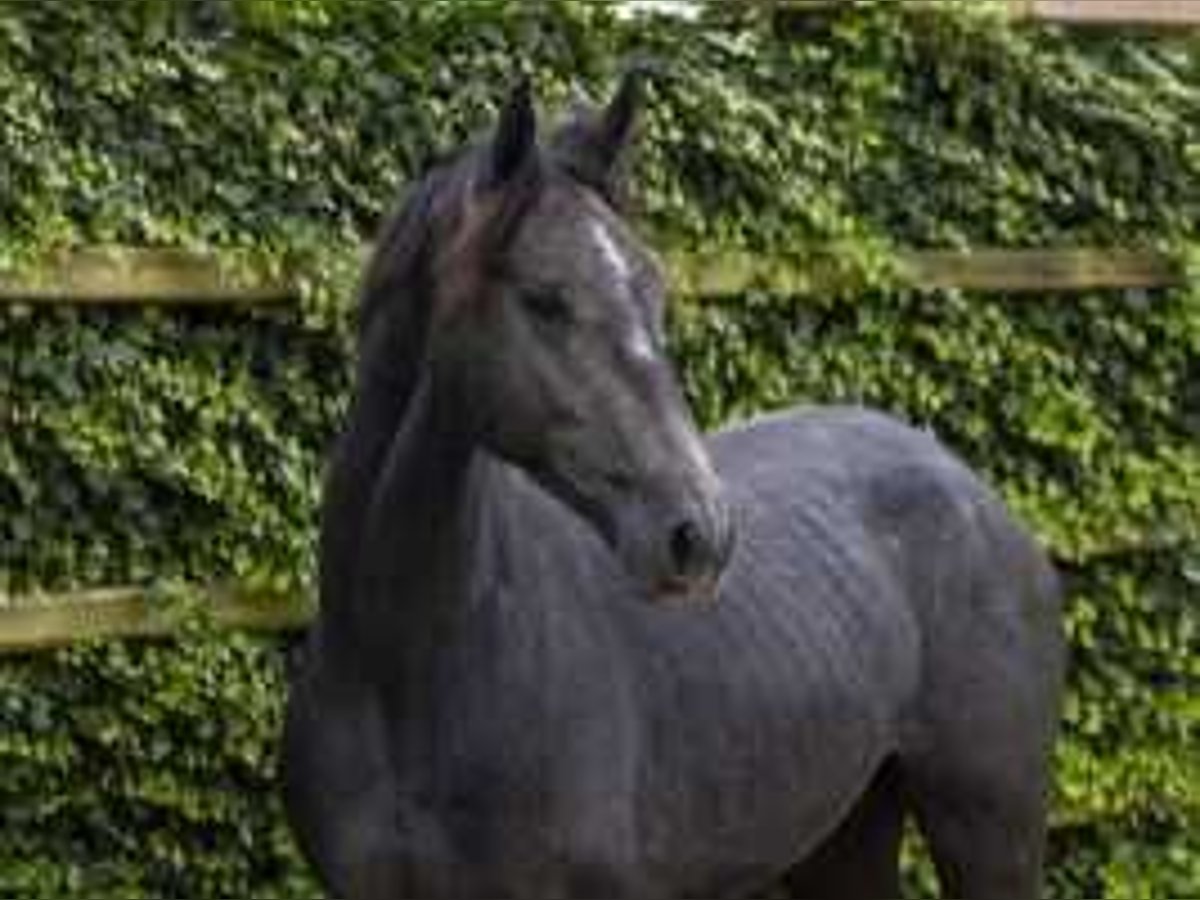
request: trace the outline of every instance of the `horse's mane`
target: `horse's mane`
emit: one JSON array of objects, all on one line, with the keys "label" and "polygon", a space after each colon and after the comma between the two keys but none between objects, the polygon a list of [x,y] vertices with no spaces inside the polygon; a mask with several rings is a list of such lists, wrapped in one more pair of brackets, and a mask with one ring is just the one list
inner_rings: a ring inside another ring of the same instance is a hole
[{"label": "horse's mane", "polygon": [[357,315],[358,333],[361,342],[384,309],[395,305],[388,303],[403,295],[411,297],[425,293],[428,263],[438,236],[452,223],[444,221],[458,204],[469,182],[476,152],[475,148],[467,148],[434,165],[406,189],[380,231],[360,285]]},{"label": "horse's mane", "polygon": [[359,285],[357,317],[357,366],[347,419],[329,469],[322,504],[321,547],[321,599],[328,620],[351,606],[353,578],[365,524],[363,515],[393,436],[405,416],[420,377],[427,332],[434,301],[432,261],[444,236],[452,231],[471,183],[475,154],[467,148],[433,167],[405,190],[381,229]]},{"label": "horse's mane", "polygon": [[426,338],[435,298],[433,267],[440,246],[454,233],[465,207],[479,156],[479,147],[467,146],[433,166],[402,193],[399,200],[380,230],[359,286],[356,316],[357,362],[351,418],[370,422],[369,429],[394,429],[402,418],[419,379],[425,353]]}]

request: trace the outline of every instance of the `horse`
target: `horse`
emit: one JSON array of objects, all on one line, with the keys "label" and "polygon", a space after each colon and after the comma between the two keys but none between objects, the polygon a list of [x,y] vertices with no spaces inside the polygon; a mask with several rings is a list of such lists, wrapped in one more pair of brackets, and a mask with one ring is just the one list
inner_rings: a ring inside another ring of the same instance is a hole
[{"label": "horse", "polygon": [[665,348],[663,267],[625,219],[628,164],[644,99],[644,75],[629,71],[606,104],[579,103],[543,130],[527,80],[506,96],[494,127],[432,167],[407,192],[381,232],[360,284],[354,391],[324,481],[319,552],[319,609],[290,688],[281,747],[282,795],[294,838],[326,889],[338,897],[737,897],[785,883],[794,896],[898,897],[898,847],[910,814],[928,843],[943,890],[956,897],[1036,897],[1042,875],[1050,770],[1064,668],[1059,586],[1047,557],[991,490],[931,434],[866,407],[814,406],[767,413],[706,438],[699,435]]}]

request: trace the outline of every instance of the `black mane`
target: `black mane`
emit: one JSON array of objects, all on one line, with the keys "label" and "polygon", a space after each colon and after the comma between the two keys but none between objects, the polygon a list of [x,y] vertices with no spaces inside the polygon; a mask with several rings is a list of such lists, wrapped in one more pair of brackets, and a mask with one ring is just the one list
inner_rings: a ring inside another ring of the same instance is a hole
[{"label": "black mane", "polygon": [[476,151],[470,148],[436,164],[404,191],[394,210],[385,221],[378,235],[360,287],[357,315],[359,340],[363,340],[388,302],[402,296],[418,296],[426,294],[428,262],[439,232],[445,230],[447,213],[461,203],[475,166]]}]

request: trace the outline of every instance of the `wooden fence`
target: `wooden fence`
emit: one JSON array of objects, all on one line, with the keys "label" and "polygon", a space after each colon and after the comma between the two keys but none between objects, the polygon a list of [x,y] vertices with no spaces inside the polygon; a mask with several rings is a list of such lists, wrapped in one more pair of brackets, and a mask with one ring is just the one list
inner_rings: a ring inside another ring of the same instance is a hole
[{"label": "wooden fence", "polygon": [[[287,277],[257,276],[246,262],[237,258],[176,250],[111,246],[80,249],[49,254],[33,272],[18,276],[0,275],[0,302],[31,304],[198,304],[232,306],[276,306],[294,302],[297,293]],[[1167,257],[1156,252],[1109,248],[983,249],[967,251],[935,250],[900,252],[901,277],[918,289],[961,289],[1018,293],[1059,293],[1108,288],[1145,288],[1181,283],[1184,273]],[[831,262],[837,259],[836,247],[817,247],[788,260],[742,252],[706,253],[667,251],[664,260],[677,294],[698,297],[732,295],[756,288],[784,295],[844,287],[844,277]]]},{"label": "wooden fence", "polygon": [[[0,277],[0,302],[27,304],[213,304],[231,307],[285,306],[298,296],[287,278],[258,277],[238,260],[175,250],[120,247],[95,247],[53,254],[34,272],[21,277]],[[915,289],[964,289],[1041,295],[1107,288],[1155,288],[1183,283],[1185,275],[1169,258],[1153,252],[1105,248],[1069,248],[1052,250],[977,249],[970,251],[911,251],[900,254],[902,272]],[[29,597],[0,597],[0,654],[51,648],[83,640],[123,636],[155,637],[174,633],[192,611],[145,588],[117,587]],[[667,252],[666,263],[676,291],[690,296],[731,295],[753,288],[783,294],[816,290],[836,280],[836,274],[800,261],[784,261],[742,253],[706,254]],[[277,595],[223,587],[208,589],[203,614],[217,626],[256,629],[287,629],[301,626],[313,612],[311,597]],[[835,258],[835,248],[826,248],[814,258]]]}]

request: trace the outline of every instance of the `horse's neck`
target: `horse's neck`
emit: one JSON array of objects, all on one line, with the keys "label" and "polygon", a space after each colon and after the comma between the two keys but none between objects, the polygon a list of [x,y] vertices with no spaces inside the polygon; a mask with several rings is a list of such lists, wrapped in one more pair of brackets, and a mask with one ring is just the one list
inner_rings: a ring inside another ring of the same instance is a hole
[{"label": "horse's neck", "polygon": [[[418,376],[419,344],[416,334],[421,328],[387,315],[377,315],[375,322],[360,336],[360,360],[356,377],[356,386],[344,429],[334,448],[322,492],[319,574],[321,608],[320,635],[342,643],[348,638],[356,602],[358,574],[365,540],[366,512],[369,508],[391,448],[412,401]],[[407,302],[415,307],[426,301],[420,295],[406,298]]]},{"label": "horse's neck", "polygon": [[447,423],[427,385],[418,388],[387,452],[366,507],[359,512],[363,519],[358,565],[353,577],[353,639],[356,650],[365,653],[373,666],[419,666],[423,658],[445,643],[466,614],[478,588],[485,538],[486,467],[473,447]]}]

